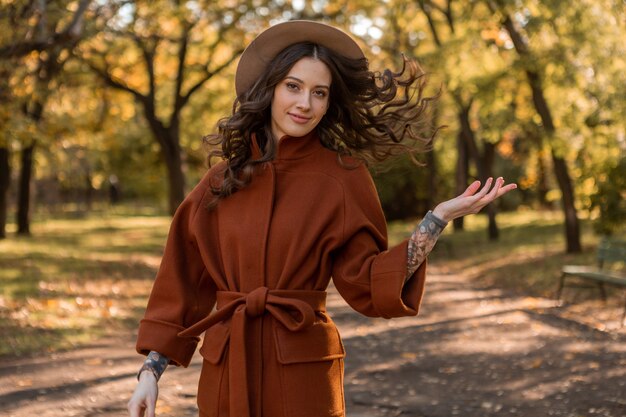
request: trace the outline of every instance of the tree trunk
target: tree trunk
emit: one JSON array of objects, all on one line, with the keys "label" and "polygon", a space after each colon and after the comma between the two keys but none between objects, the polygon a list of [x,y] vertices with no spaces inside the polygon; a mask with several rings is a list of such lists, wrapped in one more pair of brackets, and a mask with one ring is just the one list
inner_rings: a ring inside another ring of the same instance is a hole
[{"label": "tree trunk", "polygon": [[168,213],[173,216],[176,210],[185,198],[185,176],[183,169],[182,151],[180,147],[179,132],[179,126],[176,118],[174,118],[168,129],[156,116],[155,110],[150,100],[145,100],[143,104],[144,113],[153,134],[160,146],[161,153],[166,165],[168,181]]},{"label": "tree trunk", "polygon": [[556,177],[562,192],[562,199],[565,218],[565,230],[567,242],[567,253],[580,253],[582,250],[580,242],[580,234],[579,223],[574,203],[574,195],[570,177],[565,160],[561,158],[556,157],[553,151],[552,158]]},{"label": "tree trunk", "polygon": [[[493,156],[489,154],[489,146],[494,146],[485,142],[485,155],[481,156],[476,142],[475,135],[471,127],[469,119],[469,113],[471,106],[471,102],[466,105],[462,103],[460,97],[457,97],[457,103],[459,107],[459,112],[458,112],[461,135],[465,142],[468,150],[468,154],[475,163],[480,181],[484,185],[491,172],[491,165],[487,163],[489,159],[493,160]],[[487,206],[487,211],[489,219],[488,234],[489,240],[497,240],[499,235],[496,219],[496,213],[495,208],[491,204]]]},{"label": "tree trunk", "polygon": [[168,172],[169,200],[169,211],[170,215],[174,215],[175,211],[182,202],[185,196],[185,177],[182,170],[181,155],[180,148],[176,153],[172,152],[168,154],[164,155]]},{"label": "tree trunk", "polygon": [[[456,164],[455,187],[455,194],[459,195],[463,193],[467,187],[469,174],[469,165],[467,145],[463,138],[461,131],[457,135],[457,159]],[[453,229],[455,232],[464,230],[464,216],[453,219]]]},{"label": "tree trunk", "polygon": [[[30,196],[34,154],[37,140],[33,139],[31,144],[23,148],[21,154],[21,163],[19,180],[18,185],[18,202],[16,218],[18,227],[17,232],[18,235],[30,235],[30,222],[31,200]],[[24,105],[22,111],[31,119],[33,123],[37,124],[41,122],[43,116],[44,106],[44,101],[40,100],[35,100],[30,107],[28,103]]]},{"label": "tree trunk", "polygon": [[543,149],[540,149],[537,156],[538,169],[537,188],[537,196],[539,204],[542,208],[546,209],[551,207],[547,200],[548,187],[546,161],[545,163],[544,155],[545,153]]},{"label": "tree trunk", "polygon": [[[562,207],[565,219],[565,230],[567,243],[566,248],[567,253],[580,253],[581,251],[579,222],[574,203],[574,196],[571,179],[565,159],[559,156],[555,152],[554,147],[551,147],[551,155],[555,172],[556,179],[562,194]],[[555,129],[551,113],[544,95],[541,81],[537,73],[531,71],[527,71],[528,79],[532,90],[533,100],[536,109],[542,120],[544,128],[549,135],[554,135]]]},{"label": "tree trunk", "polygon": [[183,171],[182,156],[182,152],[179,144],[178,133],[177,129],[159,129],[158,133],[159,137],[159,142],[161,145],[161,152],[166,164],[169,190],[168,195],[168,211],[170,215],[174,215],[175,211],[185,198],[185,176]]},{"label": "tree trunk", "polygon": [[6,238],[6,227],[8,207],[8,191],[10,184],[10,164],[9,151],[8,147],[0,147],[0,239]]},{"label": "tree trunk", "polygon": [[[484,142],[483,159],[484,167],[485,165],[486,177],[482,180],[485,181],[489,177],[493,177],[493,163],[495,155],[495,145],[490,142]],[[496,221],[496,208],[495,203],[488,204],[486,208],[488,216],[488,232],[489,240],[496,241],[499,237],[499,232]]]},{"label": "tree trunk", "polygon": [[18,204],[16,220],[18,229],[17,230],[17,235],[30,235],[30,189],[32,173],[34,151],[37,142],[33,141],[30,145],[24,148],[21,153],[21,163],[18,187]]},{"label": "tree trunk", "polygon": [[[574,195],[570,176],[568,170],[566,161],[560,156],[556,154],[553,146],[551,146],[551,154],[556,178],[562,194],[562,208],[564,212],[565,220],[565,228],[567,244],[566,253],[581,253],[580,234],[579,223],[574,203]],[[525,71],[532,94],[534,107],[541,118],[544,129],[549,136],[553,136],[555,132],[555,128],[550,109],[543,93],[542,81],[538,71],[531,67]],[[529,62],[532,58],[526,42],[515,26],[510,16],[504,13],[503,25],[509,34],[516,50],[521,57],[526,58]]]}]

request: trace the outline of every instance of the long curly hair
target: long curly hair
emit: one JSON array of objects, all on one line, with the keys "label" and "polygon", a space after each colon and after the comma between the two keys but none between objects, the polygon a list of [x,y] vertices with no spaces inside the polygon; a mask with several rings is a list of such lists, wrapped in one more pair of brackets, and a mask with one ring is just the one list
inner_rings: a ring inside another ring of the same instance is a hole
[{"label": "long curly hair", "polygon": [[[414,154],[429,150],[437,129],[432,124],[429,110],[439,95],[425,96],[426,76],[415,60],[410,59],[403,55],[403,64],[399,73],[386,69],[382,72],[370,71],[367,59],[350,59],[320,45],[306,42],[293,44],[282,51],[274,58],[253,86],[234,101],[231,115],[220,120],[217,125],[218,133],[208,135],[203,138],[203,144],[209,148],[207,159],[209,166],[214,158],[218,157],[226,161],[223,180],[220,185],[210,187],[215,198],[207,207],[212,208],[222,199],[245,187],[251,181],[255,166],[275,158],[277,145],[271,133],[271,107],[274,89],[288,74],[291,69],[300,59],[308,57],[320,60],[329,68],[332,78],[329,96],[329,109],[316,127],[317,133],[323,146],[336,152],[340,163],[349,169],[341,157],[350,156],[366,163],[382,161],[393,155],[408,153],[415,162]],[[259,159],[252,159],[251,134],[255,134],[262,154]]]}]

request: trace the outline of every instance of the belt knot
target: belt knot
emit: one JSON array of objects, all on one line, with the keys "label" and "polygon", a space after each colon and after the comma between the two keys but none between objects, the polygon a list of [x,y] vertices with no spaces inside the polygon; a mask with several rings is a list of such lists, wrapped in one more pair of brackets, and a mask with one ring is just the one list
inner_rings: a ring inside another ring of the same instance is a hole
[{"label": "belt knot", "polygon": [[266,287],[259,287],[247,294],[246,299],[246,314],[250,317],[256,317],[260,316],[265,313],[266,307],[266,303],[269,289]]}]

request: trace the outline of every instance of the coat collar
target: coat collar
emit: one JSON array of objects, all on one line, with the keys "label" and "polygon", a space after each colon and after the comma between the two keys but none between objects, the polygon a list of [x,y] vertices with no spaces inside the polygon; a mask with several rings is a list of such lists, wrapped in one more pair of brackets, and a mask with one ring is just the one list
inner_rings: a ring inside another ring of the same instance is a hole
[{"label": "coat collar", "polygon": [[[301,137],[295,137],[286,135],[281,137],[278,143],[278,147],[277,151],[276,160],[284,160],[299,159],[311,154],[321,147],[321,144],[319,138],[315,129],[314,129],[306,135]],[[255,133],[251,134],[252,159],[257,159],[261,157],[262,153]]]}]

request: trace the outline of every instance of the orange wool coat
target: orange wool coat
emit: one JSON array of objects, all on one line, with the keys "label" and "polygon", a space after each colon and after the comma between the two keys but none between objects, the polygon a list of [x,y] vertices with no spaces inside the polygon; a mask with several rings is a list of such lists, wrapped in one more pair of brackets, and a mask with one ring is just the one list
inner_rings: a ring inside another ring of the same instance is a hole
[{"label": "orange wool coat", "polygon": [[[331,278],[342,297],[357,311],[367,316],[387,318],[416,315],[423,295],[426,265],[425,261],[405,285],[408,239],[388,250],[386,223],[372,179],[365,166],[347,169],[339,165],[336,153],[324,148],[313,131],[303,138],[285,137],[280,140],[276,159],[259,167],[250,185],[223,200],[210,212],[203,206],[213,197],[208,186],[219,179],[224,167],[223,162],[211,168],[178,208],[172,221],[163,256],[138,334],[137,351],[144,354],[154,350],[166,355],[177,365],[188,366],[202,332],[206,334],[199,352],[203,358],[197,400],[201,417],[307,417],[346,416],[343,389],[343,361],[345,351],[336,327],[325,310],[325,291]],[[259,155],[258,145],[253,141],[253,155]]]}]

